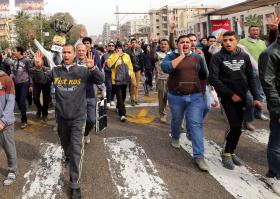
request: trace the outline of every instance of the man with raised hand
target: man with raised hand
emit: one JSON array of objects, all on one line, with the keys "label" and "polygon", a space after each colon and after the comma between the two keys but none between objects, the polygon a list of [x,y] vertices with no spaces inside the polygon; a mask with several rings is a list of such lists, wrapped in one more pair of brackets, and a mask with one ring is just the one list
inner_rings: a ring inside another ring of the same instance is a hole
[{"label": "man with raised hand", "polygon": [[171,113],[171,132],[172,138],[171,145],[175,148],[180,148],[180,143],[179,141],[181,124],[185,113],[185,118],[187,119],[188,127],[192,136],[193,157],[194,161],[200,170],[205,171],[209,170],[208,166],[204,158],[204,141],[203,118],[203,114],[205,107],[204,97],[206,88],[206,82],[208,73],[204,61],[201,56],[191,51],[191,41],[187,35],[181,35],[176,42],[179,49],[167,54],[161,65],[162,71],[169,74],[167,85],[168,85],[168,100]]},{"label": "man with raised hand", "polygon": [[[81,198],[80,183],[82,163],[83,163],[84,145],[84,131],[86,123],[86,112],[87,108],[86,93],[86,87],[88,83],[102,84],[104,81],[104,76],[94,63],[92,54],[90,52],[86,61],[86,67],[79,66],[74,62],[75,54],[75,50],[73,46],[67,43],[63,48],[62,53],[63,62],[62,66],[54,67],[47,75],[49,81],[53,82],[55,87],[56,107],[55,106],[56,114],[56,118],[58,126],[58,133],[65,156],[66,161],[70,161],[70,175],[71,199],[77,199]],[[41,53],[36,53],[35,60],[40,59],[43,57]]]}]

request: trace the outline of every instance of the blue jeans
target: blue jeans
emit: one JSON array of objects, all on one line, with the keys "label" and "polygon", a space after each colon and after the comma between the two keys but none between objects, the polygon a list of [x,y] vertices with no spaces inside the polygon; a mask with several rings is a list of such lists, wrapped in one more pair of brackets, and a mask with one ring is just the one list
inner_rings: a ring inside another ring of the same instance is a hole
[{"label": "blue jeans", "polygon": [[199,157],[203,157],[204,153],[204,143],[203,118],[205,107],[205,103],[203,97],[201,93],[197,93],[190,95],[186,95],[182,96],[174,95],[168,92],[168,99],[172,117],[171,122],[171,134],[174,139],[179,139],[181,126],[184,114],[188,124],[188,128],[192,137],[193,157],[194,159]]},{"label": "blue jeans", "polygon": [[114,101],[115,90],[112,85],[111,73],[105,72],[105,82],[107,97],[107,103],[111,103],[109,102]]},{"label": "blue jeans", "polygon": [[15,88],[16,100],[18,107],[21,112],[21,122],[26,124],[27,120],[26,110],[27,112],[26,103],[28,93],[29,85],[29,81],[28,81],[26,82],[15,84]]},{"label": "blue jeans", "polygon": [[279,118],[275,115],[274,114],[270,114],[270,135],[268,144],[267,148],[267,152],[268,166],[269,168],[267,176],[270,177],[276,177],[279,181],[280,179],[280,135],[279,131],[280,127],[280,123],[278,121]]}]

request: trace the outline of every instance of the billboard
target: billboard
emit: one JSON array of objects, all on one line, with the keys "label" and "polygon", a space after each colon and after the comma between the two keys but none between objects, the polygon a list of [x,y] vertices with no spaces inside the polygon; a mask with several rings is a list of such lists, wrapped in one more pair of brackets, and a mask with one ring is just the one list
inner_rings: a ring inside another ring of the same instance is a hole
[{"label": "billboard", "polygon": [[212,20],[211,23],[212,31],[212,35],[217,37],[218,35],[227,31],[231,30],[231,24],[230,20]]},{"label": "billboard", "polygon": [[9,0],[0,0],[0,11],[9,11]]},{"label": "billboard", "polygon": [[44,3],[42,2],[45,0],[15,0],[15,6],[21,10],[23,11],[36,10],[42,10],[43,8]]}]

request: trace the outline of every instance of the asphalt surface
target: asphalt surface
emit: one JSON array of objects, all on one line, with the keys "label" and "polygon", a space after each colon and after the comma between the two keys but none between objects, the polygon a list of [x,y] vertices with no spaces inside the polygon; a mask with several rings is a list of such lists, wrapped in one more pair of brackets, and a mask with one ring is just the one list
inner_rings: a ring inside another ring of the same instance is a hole
[{"label": "asphalt surface", "polygon": [[[81,182],[82,197],[86,199],[108,199],[125,198],[118,191],[112,180],[104,144],[104,138],[135,136],[147,155],[157,170],[160,177],[167,185],[168,191],[172,198],[181,199],[215,199],[219,198],[224,199],[234,198],[222,185],[209,174],[198,170],[194,164],[190,155],[182,149],[177,150],[171,147],[169,134],[170,132],[170,119],[168,116],[168,124],[163,124],[159,123],[157,117],[153,122],[146,124],[140,124],[129,122],[121,123],[115,109],[110,109],[108,113],[108,128],[104,130],[101,134],[91,133],[91,143],[85,146],[85,152]],[[15,134],[18,157],[18,169],[16,182],[12,185],[6,187],[0,184],[0,199],[18,199],[23,197],[23,188],[27,181],[24,175],[32,168],[32,164],[41,157],[40,150],[42,143],[55,143],[59,144],[59,139],[56,132],[52,131],[55,123],[53,114],[50,115],[48,123],[35,119],[35,114],[29,114],[29,127],[23,130],[19,129],[19,117],[17,114],[17,122],[15,126]],[[255,172],[264,176],[267,168],[266,157],[266,149],[264,144],[257,144],[247,137],[242,135],[238,146],[237,153]],[[224,137],[224,133],[227,126],[225,117],[220,110],[212,110],[209,114],[205,122],[205,137],[221,146],[223,145]],[[68,172],[65,168],[60,177],[60,182],[62,186],[62,191],[56,194],[56,198],[68,198],[70,191],[68,187]],[[0,150],[0,183],[4,180],[6,174],[6,158],[4,153]],[[254,123],[257,128],[268,129],[269,122],[257,120]],[[147,116],[157,116],[157,107],[148,107]],[[137,115],[143,108],[135,108],[127,108],[127,113]],[[156,97],[154,95],[150,97],[142,97],[140,101],[152,103]],[[45,198],[43,197],[35,196],[32,198]]]}]

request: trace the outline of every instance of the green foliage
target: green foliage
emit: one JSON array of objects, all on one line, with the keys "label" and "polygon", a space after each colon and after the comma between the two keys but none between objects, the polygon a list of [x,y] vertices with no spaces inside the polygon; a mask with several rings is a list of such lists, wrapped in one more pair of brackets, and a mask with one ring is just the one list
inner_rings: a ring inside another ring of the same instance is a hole
[{"label": "green foliage", "polygon": [[[46,17],[39,13],[36,15],[31,15],[25,12],[19,11],[15,17],[14,21],[15,28],[15,32],[17,35],[17,45],[27,48],[31,47],[34,49],[36,49],[33,43],[28,38],[27,33],[30,31],[36,33],[36,37],[39,42],[44,45],[45,49],[49,49],[52,44],[53,37],[57,34],[54,30],[54,22],[56,19],[63,20],[74,25],[70,32],[66,35],[67,43],[74,44],[77,40],[79,38],[80,28],[85,26],[80,24],[78,26],[75,22],[74,18],[68,13],[57,13],[50,17]],[[49,36],[45,36],[45,32],[49,32]]]},{"label": "green foliage", "polygon": [[253,26],[261,27],[263,26],[263,22],[261,18],[256,14],[252,14],[254,15],[250,15],[246,17],[245,16],[245,20],[244,25],[248,27]]},{"label": "green foliage", "polygon": [[7,48],[9,48],[9,42],[6,40],[2,41],[0,43],[0,48],[3,50]]}]

